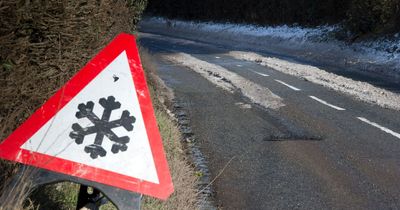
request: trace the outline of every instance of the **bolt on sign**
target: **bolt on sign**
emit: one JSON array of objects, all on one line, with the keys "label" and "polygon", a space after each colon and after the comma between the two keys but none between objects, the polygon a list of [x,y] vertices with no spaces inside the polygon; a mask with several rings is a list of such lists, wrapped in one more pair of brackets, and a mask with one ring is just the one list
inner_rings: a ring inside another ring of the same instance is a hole
[{"label": "bolt on sign", "polygon": [[144,74],[139,57],[134,35],[120,34],[68,82],[0,145],[0,158],[22,163],[28,165],[130,191],[165,199],[174,191],[170,175]]}]

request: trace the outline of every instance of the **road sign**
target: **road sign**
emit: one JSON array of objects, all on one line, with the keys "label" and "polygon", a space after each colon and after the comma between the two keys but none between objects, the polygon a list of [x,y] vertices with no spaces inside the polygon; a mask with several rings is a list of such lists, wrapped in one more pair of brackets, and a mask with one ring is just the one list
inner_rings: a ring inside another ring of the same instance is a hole
[{"label": "road sign", "polygon": [[134,36],[126,34],[120,34],[104,49],[59,90],[41,107],[0,145],[0,157],[6,159],[99,183],[160,198],[165,200],[173,191],[173,187],[161,140],[144,74],[139,57]]}]

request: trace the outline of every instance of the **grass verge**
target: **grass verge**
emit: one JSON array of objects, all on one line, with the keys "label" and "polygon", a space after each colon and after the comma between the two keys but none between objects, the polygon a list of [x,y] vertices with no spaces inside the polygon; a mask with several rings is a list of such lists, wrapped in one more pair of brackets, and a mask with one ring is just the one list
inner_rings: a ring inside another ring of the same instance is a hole
[{"label": "grass verge", "polygon": [[167,113],[166,107],[165,105],[173,96],[172,92],[166,87],[160,78],[156,75],[156,67],[151,56],[145,49],[141,49],[140,51],[142,63],[146,73],[148,83],[153,100],[153,105],[155,109],[155,114],[157,119],[160,132],[162,137],[165,150],[174,185],[175,191],[168,200],[164,202],[150,197],[144,197],[142,205],[142,209],[191,209],[198,209],[197,200],[197,178],[194,170],[189,164],[181,142],[182,137],[177,125]]}]

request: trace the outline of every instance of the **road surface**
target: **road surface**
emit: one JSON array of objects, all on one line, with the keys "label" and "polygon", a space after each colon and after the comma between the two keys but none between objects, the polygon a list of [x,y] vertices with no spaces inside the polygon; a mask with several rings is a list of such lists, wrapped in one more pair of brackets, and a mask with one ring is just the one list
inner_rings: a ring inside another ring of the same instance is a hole
[{"label": "road surface", "polygon": [[[328,89],[324,87],[280,72],[253,62],[238,60],[227,55],[228,48],[181,39],[172,38],[167,36],[142,32],[140,36],[140,44],[149,49],[156,59],[159,70],[159,75],[175,93],[176,99],[184,104],[190,115],[191,125],[201,149],[208,161],[213,178],[224,169],[220,176],[213,182],[217,206],[223,209],[400,209],[400,112],[359,101],[350,96]],[[269,109],[253,103],[239,91],[230,92],[218,87],[203,76],[189,68],[166,60],[164,56],[184,53],[202,61],[222,67],[254,83],[267,88],[273,93],[283,99],[284,106],[277,109]],[[396,90],[400,87],[392,84],[389,89]]]}]

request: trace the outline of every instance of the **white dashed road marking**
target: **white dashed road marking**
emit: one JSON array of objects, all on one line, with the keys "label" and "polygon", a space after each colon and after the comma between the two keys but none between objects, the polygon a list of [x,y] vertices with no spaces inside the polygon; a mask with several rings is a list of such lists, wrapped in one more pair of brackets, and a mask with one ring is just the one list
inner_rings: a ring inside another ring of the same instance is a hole
[{"label": "white dashed road marking", "polygon": [[242,67],[242,65],[238,64],[237,63],[237,67]]},{"label": "white dashed road marking", "polygon": [[381,130],[396,137],[400,139],[400,134],[393,131],[389,129],[379,125],[379,124],[372,122],[365,118],[361,117],[356,117],[360,120],[368,124],[380,129]]},{"label": "white dashed road marking", "polygon": [[221,58],[217,56],[214,58],[219,59]]},{"label": "white dashed road marking", "polygon": [[311,98],[319,102],[332,108],[337,110],[342,111],[346,110],[346,109],[330,104],[327,102],[314,96],[308,96]]},{"label": "white dashed road marking", "polygon": [[269,75],[268,74],[264,74],[253,70],[249,70],[255,73],[256,74],[260,75],[261,76],[268,77]]},{"label": "white dashed road marking", "polygon": [[297,88],[286,83],[280,80],[274,80],[277,82],[282,84],[295,91],[299,91],[302,89]]}]

